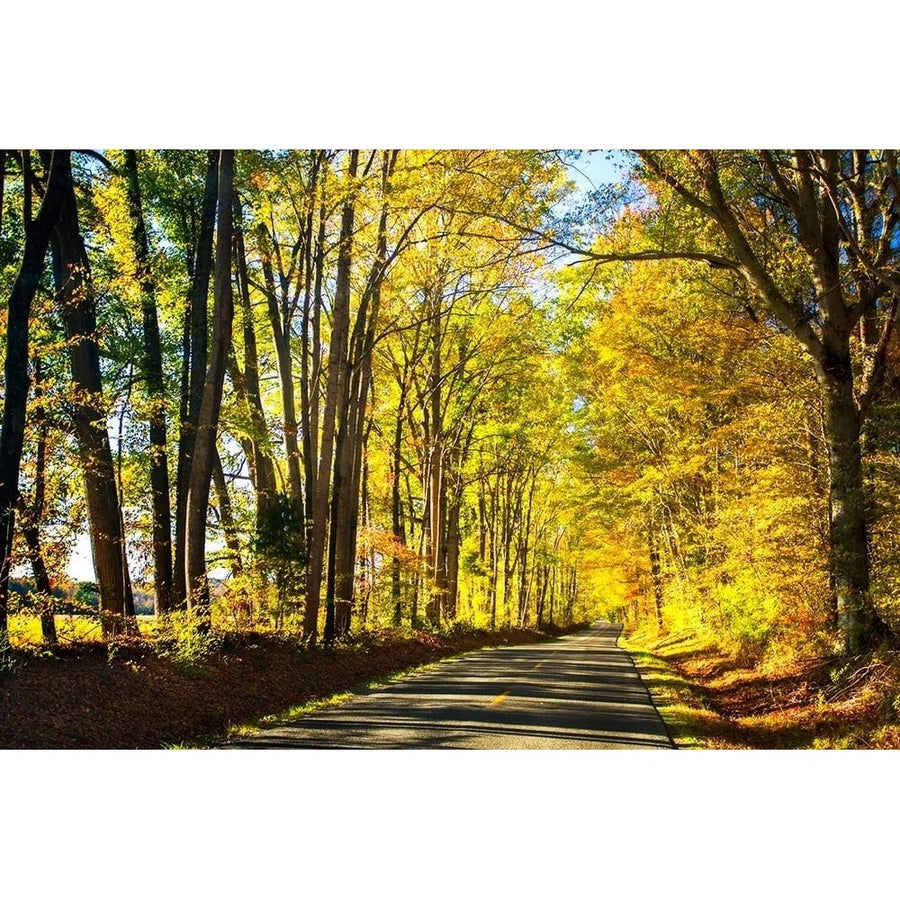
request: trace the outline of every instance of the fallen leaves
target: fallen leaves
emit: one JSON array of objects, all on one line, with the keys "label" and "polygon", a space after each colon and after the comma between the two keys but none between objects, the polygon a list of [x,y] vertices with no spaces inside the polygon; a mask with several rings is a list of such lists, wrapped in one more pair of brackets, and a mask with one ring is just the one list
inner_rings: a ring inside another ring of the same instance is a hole
[{"label": "fallen leaves", "polygon": [[[835,660],[809,659],[762,666],[742,665],[712,647],[682,641],[661,643],[641,648],[684,679],[692,691],[681,691],[679,700],[692,708],[677,710],[675,728],[681,723],[692,744],[712,748],[883,748],[900,746],[900,653],[888,652],[858,658],[838,664]],[[665,703],[660,705],[666,718]]]},{"label": "fallen leaves", "polygon": [[362,634],[351,643],[309,652],[293,641],[269,634],[232,634],[224,636],[217,653],[198,664],[186,665],[156,653],[151,643],[139,642],[119,647],[111,658],[102,644],[82,644],[58,650],[52,657],[14,650],[14,673],[0,681],[0,748],[153,749],[168,745],[210,745],[225,735],[229,728],[276,714],[292,706],[358,687],[365,682],[486,645],[535,642],[550,636],[536,631],[514,629],[498,632],[477,631],[447,635],[421,631],[404,634],[389,632]]}]

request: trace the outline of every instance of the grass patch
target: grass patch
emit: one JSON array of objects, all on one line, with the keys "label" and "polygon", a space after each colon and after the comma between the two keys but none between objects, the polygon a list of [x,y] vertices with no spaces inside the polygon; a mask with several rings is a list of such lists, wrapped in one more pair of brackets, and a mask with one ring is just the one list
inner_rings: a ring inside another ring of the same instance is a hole
[{"label": "grass patch", "polygon": [[684,676],[661,656],[639,646],[639,642],[622,636],[618,643],[630,653],[673,740],[677,747],[688,749],[704,749],[710,747],[713,734],[722,730],[724,724],[718,714],[709,707],[699,686]]}]

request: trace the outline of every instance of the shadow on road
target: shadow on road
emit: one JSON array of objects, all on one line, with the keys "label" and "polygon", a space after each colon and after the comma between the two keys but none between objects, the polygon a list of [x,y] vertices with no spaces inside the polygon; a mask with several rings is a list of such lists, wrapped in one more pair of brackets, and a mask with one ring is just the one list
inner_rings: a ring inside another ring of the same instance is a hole
[{"label": "shadow on road", "polygon": [[340,707],[304,716],[287,725],[272,726],[251,737],[233,742],[232,746],[259,749],[282,747],[329,749],[352,748],[467,748],[526,749],[531,748],[672,747],[666,731],[628,654],[614,644],[619,630],[604,625],[550,643],[485,651],[443,664],[436,669],[366,694]]}]

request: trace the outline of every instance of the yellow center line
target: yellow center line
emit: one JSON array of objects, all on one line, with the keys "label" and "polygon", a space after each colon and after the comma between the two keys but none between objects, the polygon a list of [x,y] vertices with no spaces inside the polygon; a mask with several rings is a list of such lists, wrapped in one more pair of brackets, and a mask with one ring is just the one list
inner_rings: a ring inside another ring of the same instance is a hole
[{"label": "yellow center line", "polygon": [[534,667],[534,669],[538,669],[541,668],[542,664],[542,661],[539,661]]},{"label": "yellow center line", "polygon": [[498,696],[491,701],[490,705],[497,705],[500,703],[508,696],[509,692],[507,691]]}]

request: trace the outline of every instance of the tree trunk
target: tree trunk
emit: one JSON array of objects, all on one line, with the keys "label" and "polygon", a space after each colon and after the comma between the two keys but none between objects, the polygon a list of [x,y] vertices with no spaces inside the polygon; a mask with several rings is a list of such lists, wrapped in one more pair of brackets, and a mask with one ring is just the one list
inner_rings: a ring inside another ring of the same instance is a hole
[{"label": "tree trunk", "polygon": [[[266,289],[268,316],[277,358],[281,391],[284,426],[284,441],[288,478],[289,495],[302,509],[304,505],[301,468],[301,457],[298,440],[298,429],[293,374],[293,359],[290,346],[290,321],[285,322],[282,313],[284,298],[280,307],[270,257],[266,252],[263,257],[263,266]],[[264,227],[260,227],[260,235],[268,234]]]},{"label": "tree trunk", "polygon": [[[408,385],[406,379],[407,374],[404,370],[401,386],[391,452],[391,510],[393,535],[400,547],[405,547],[407,538],[403,522],[401,495],[401,476],[403,423]],[[399,555],[395,555],[392,560],[392,568],[391,575],[392,581],[393,625],[398,628],[402,623],[402,604],[401,563]]]},{"label": "tree trunk", "polygon": [[488,531],[488,591],[490,606],[490,621],[492,630],[496,628],[497,614],[497,602],[499,563],[498,530],[499,479],[496,475],[492,485],[489,476],[488,481],[489,498],[490,502],[489,510]]},{"label": "tree trunk", "polygon": [[193,255],[193,270],[185,326],[188,339],[185,349],[188,353],[186,360],[187,401],[186,412],[181,421],[176,484],[176,510],[173,597],[175,605],[182,607],[187,603],[186,572],[186,542],[188,515],[187,501],[196,434],[202,400],[208,360],[208,295],[211,275],[219,174],[219,151],[209,150],[207,154],[207,168],[196,251]]},{"label": "tree trunk", "polygon": [[[361,400],[358,393],[366,388],[366,375],[351,378],[351,393],[343,405],[344,412],[336,444],[336,456],[332,500],[328,579],[326,590],[326,622],[324,639],[327,644],[344,634],[343,623],[348,627],[353,603],[357,528],[359,478],[361,462],[361,442],[359,435],[362,429],[367,393]],[[340,611],[340,625],[335,615]]]},{"label": "tree trunk", "polygon": [[324,262],[327,212],[324,191],[327,167],[323,167],[321,178],[321,199],[319,211],[319,222],[314,259],[315,276],[312,299],[307,289],[304,296],[303,321],[302,325],[301,392],[303,443],[303,455],[306,491],[305,501],[307,544],[310,538],[313,526],[317,471],[316,466],[319,451],[320,415],[319,389],[321,380],[322,356],[320,323],[321,319],[324,273]]},{"label": "tree trunk", "polygon": [[525,627],[528,622],[528,607],[530,596],[530,585],[528,579],[528,559],[531,548],[531,536],[533,503],[537,482],[537,471],[530,472],[531,480],[527,504],[524,528],[520,526],[522,533],[520,548],[519,591],[519,602],[518,619],[519,627]]},{"label": "tree trunk", "polygon": [[425,291],[424,305],[429,327],[428,339],[430,343],[429,365],[424,394],[420,401],[424,411],[423,432],[425,437],[422,481],[426,494],[426,520],[428,539],[426,544],[427,576],[431,583],[431,595],[426,607],[426,616],[435,625],[439,624],[447,593],[446,548],[446,474],[445,470],[447,450],[443,430],[443,367],[442,363],[443,323],[442,301],[444,290],[443,278],[439,277]]},{"label": "tree trunk", "polygon": [[536,617],[538,629],[543,628],[544,614],[550,570],[549,565],[545,564],[538,567],[537,606]]},{"label": "tree trunk", "polygon": [[216,241],[213,326],[212,343],[197,425],[187,491],[187,523],[185,547],[185,587],[190,608],[197,608],[204,619],[208,615],[209,595],[205,556],[206,522],[216,437],[224,383],[226,361],[231,341],[234,310],[231,279],[232,196],[234,150],[221,150],[219,154],[218,177],[218,215]]},{"label": "tree trunk", "polygon": [[35,462],[35,472],[34,495],[31,503],[23,512],[22,532],[26,543],[35,581],[36,592],[40,598],[39,612],[44,643],[53,647],[57,642],[52,587],[40,543],[40,523],[43,515],[45,496],[45,481],[47,438],[47,423],[41,399],[42,370],[39,356],[35,358],[35,397],[33,417],[38,434]]},{"label": "tree trunk", "polygon": [[323,639],[326,644],[332,643],[337,634],[336,615],[336,604],[342,604],[342,618],[347,617],[344,611],[352,604],[354,555],[351,545],[351,519],[353,480],[357,417],[356,412],[356,398],[351,394],[340,403],[341,415],[335,446],[335,459],[331,503],[326,590],[326,613]]},{"label": "tree trunk", "polygon": [[[8,151],[4,150],[0,150],[0,247],[2,249],[3,221],[5,192],[6,163],[8,156]],[[9,263],[7,259],[0,248],[0,262],[0,267],[4,267]],[[26,185],[25,191],[27,194],[28,190]]]},{"label": "tree trunk", "polygon": [[848,352],[845,358],[817,368],[824,404],[824,428],[829,464],[830,486],[829,498],[830,520],[831,577],[835,599],[838,640],[836,651],[841,655],[854,655],[875,647],[885,635],[885,630],[872,605],[869,590],[869,556],[867,519],[861,457],[860,417],[853,394],[853,379]]},{"label": "tree trunk", "polygon": [[341,614],[340,624],[335,621],[334,632],[329,629],[330,613],[326,615],[326,641],[342,636],[348,629],[354,602],[355,574],[363,447],[366,434],[365,422],[372,374],[372,354],[381,301],[381,286],[384,276],[387,251],[387,194],[393,159],[386,154],[383,162],[382,183],[382,207],[379,222],[377,249],[359,306],[350,342],[349,364],[350,370],[349,389],[339,428],[333,493],[331,538],[328,585],[326,595],[329,606],[334,603]]},{"label": "tree trunk", "polygon": [[[2,239],[3,214],[4,206],[5,171],[7,151],[0,148],[0,239]],[[0,256],[0,264],[6,262]]]},{"label": "tree trunk", "polygon": [[511,614],[512,579],[516,561],[515,554],[512,553],[514,523],[519,520],[519,502],[514,507],[513,500],[513,478],[508,473],[505,478],[505,485],[502,522],[502,535],[501,539],[503,564],[503,596],[504,624],[508,627],[512,625]]},{"label": "tree trunk", "polygon": [[450,621],[457,619],[459,586],[459,561],[461,540],[460,525],[461,495],[461,487],[457,486],[457,490],[448,503],[448,512],[446,538],[446,596],[444,610],[444,617]]},{"label": "tree trunk", "polygon": [[[365,629],[369,611],[369,603],[374,583],[376,568],[376,554],[373,548],[365,542],[360,546],[357,535],[355,542],[357,549],[356,572],[354,596],[358,596],[358,614],[361,629]],[[369,529],[372,525],[369,484],[369,462],[368,449],[371,430],[371,421],[367,425],[361,444],[361,455],[362,459],[359,489],[359,500],[358,521],[362,522],[364,528]]]},{"label": "tree trunk", "polygon": [[[408,524],[407,539],[407,546],[414,546],[418,539],[419,551],[421,556],[424,534],[424,520],[419,520],[416,515],[415,503],[410,475],[408,468],[404,473],[405,496],[406,502],[406,520]],[[419,624],[418,605],[420,576],[418,565],[413,570],[411,582],[407,590],[410,600],[410,621],[411,627],[416,628]],[[420,532],[417,538],[416,531],[417,524]]]},{"label": "tree trunk", "polygon": [[578,588],[577,585],[577,569],[571,566],[568,582],[566,588],[566,600],[564,624],[569,627],[574,621],[574,607],[577,597]]},{"label": "tree trunk", "polygon": [[[8,308],[2,429],[0,428],[0,568],[0,666],[5,665],[7,658],[8,591],[16,506],[19,494],[19,476],[24,439],[28,386],[28,359],[29,321],[32,303],[43,271],[46,254],[52,231],[60,213],[64,196],[72,189],[69,151],[55,151],[46,163],[47,185],[38,215],[34,222],[25,221],[25,243],[22,262],[11,291]],[[30,185],[26,182],[24,186],[25,195],[30,196]]]},{"label": "tree trunk", "polygon": [[[233,202],[233,215],[236,271],[240,298],[244,351],[244,369],[236,380],[236,385],[243,397],[252,428],[251,447],[255,477],[257,531],[261,528],[272,508],[277,490],[276,472],[268,440],[268,430],[261,398],[256,334],[250,297],[247,265],[241,220],[242,214],[239,199],[235,196]],[[236,361],[232,350],[230,357],[234,364],[233,369],[237,373]]]},{"label": "tree trunk", "polygon": [[660,558],[656,535],[652,527],[648,531],[649,559],[650,559],[651,577],[655,613],[658,630],[661,634],[664,627],[662,611],[663,597],[663,591]]},{"label": "tree trunk", "polygon": [[136,275],[141,289],[144,345],[143,373],[151,409],[149,421],[153,556],[154,562],[154,580],[157,614],[167,612],[172,606],[172,583],[173,575],[170,502],[167,448],[166,399],[156,298],[156,287],[150,263],[150,250],[143,214],[135,150],[124,150],[127,199],[132,225],[132,239],[137,267]]},{"label": "tree trunk", "polygon": [[100,592],[100,605],[104,636],[113,637],[123,628],[131,627],[125,620],[131,588],[126,556],[120,503],[106,422],[107,414],[103,400],[94,293],[88,260],[80,232],[74,187],[70,179],[51,243],[53,252],[54,276],[61,315],[65,326],[72,376],[76,397],[72,405],[72,417],[80,448],[84,477],[92,554]]},{"label": "tree trunk", "polygon": [[[349,334],[350,304],[350,283],[354,218],[354,201],[352,195],[344,202],[343,211],[331,336],[325,403],[318,470],[316,479],[307,573],[307,594],[304,621],[304,638],[310,647],[315,647],[318,634],[318,619],[329,506],[329,497],[336,425],[344,411],[339,406],[344,402],[349,371],[347,358]],[[359,150],[351,150],[347,176],[351,180],[356,177]]]}]

